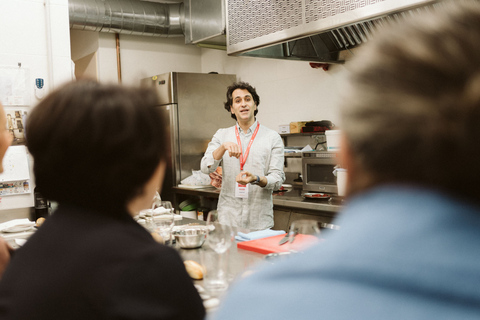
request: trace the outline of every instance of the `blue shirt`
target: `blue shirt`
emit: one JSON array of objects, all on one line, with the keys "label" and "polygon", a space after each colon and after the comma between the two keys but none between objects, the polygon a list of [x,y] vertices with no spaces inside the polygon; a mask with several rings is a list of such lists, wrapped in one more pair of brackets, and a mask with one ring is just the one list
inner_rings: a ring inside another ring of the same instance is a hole
[{"label": "blue shirt", "polygon": [[308,251],[270,265],[232,286],[214,319],[366,319],[370,320],[421,319],[480,319],[480,206],[454,199],[445,194],[433,192],[425,189],[394,186],[383,186],[353,198],[336,221],[342,229],[322,233],[325,240]]}]

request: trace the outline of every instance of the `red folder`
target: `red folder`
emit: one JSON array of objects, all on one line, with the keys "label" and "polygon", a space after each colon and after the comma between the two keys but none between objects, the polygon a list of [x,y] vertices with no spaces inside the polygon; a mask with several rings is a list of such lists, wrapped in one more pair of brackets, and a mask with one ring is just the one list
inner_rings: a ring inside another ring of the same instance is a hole
[{"label": "red folder", "polygon": [[[263,254],[275,253],[282,252],[289,252],[289,244],[287,243],[279,246],[279,241],[286,235],[284,234],[280,235],[259,239],[241,242],[237,242],[237,248],[257,252]],[[311,245],[320,241],[320,239],[316,237],[311,235],[307,235],[299,234],[298,236],[297,234],[293,243],[296,246],[294,247],[307,246]]]}]

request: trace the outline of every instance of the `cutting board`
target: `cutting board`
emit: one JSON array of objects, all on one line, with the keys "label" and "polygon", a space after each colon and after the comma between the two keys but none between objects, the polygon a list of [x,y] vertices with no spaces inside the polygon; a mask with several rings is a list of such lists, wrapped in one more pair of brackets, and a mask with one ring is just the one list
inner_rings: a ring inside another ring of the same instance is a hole
[{"label": "cutting board", "polygon": [[[288,244],[279,245],[279,241],[286,235],[283,234],[279,235],[260,239],[241,242],[237,242],[237,248],[257,252],[263,254],[275,253],[282,252],[288,252],[289,248]],[[311,235],[306,235],[300,234],[295,237],[294,245],[296,246],[311,245],[315,243],[320,242],[320,239],[316,237]]]}]

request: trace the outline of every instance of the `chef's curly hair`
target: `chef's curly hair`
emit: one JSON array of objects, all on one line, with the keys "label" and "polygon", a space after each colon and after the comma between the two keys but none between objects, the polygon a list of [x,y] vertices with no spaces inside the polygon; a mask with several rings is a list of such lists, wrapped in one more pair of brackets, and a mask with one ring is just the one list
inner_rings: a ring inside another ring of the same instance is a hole
[{"label": "chef's curly hair", "polygon": [[232,85],[228,87],[226,95],[227,100],[224,104],[224,108],[230,113],[232,118],[236,120],[237,120],[236,115],[231,113],[231,107],[233,103],[233,99],[232,95],[235,90],[237,89],[241,89],[246,90],[251,94],[254,101],[257,107],[257,108],[254,112],[254,116],[256,116],[258,112],[258,107],[260,103],[260,98],[256,91],[256,89],[248,83],[247,82],[243,82],[239,81],[241,82],[236,82],[232,84]]},{"label": "chef's curly hair", "polygon": [[167,159],[168,147],[162,115],[154,108],[158,103],[158,97],[152,89],[100,84],[94,81],[81,80],[69,83],[48,95],[31,111],[26,124],[26,134],[27,146],[34,159],[34,171],[37,187],[44,196],[61,204],[65,203],[91,209],[100,212],[114,214],[124,213],[130,201],[142,193],[145,185],[150,179],[161,161]]}]

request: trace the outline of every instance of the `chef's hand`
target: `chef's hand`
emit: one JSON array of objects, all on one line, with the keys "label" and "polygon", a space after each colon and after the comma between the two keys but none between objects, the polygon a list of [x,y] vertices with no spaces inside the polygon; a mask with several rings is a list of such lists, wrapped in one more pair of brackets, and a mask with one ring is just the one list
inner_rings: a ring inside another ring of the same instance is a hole
[{"label": "chef's hand", "polygon": [[214,159],[219,160],[221,159],[226,151],[228,151],[230,157],[240,158],[242,151],[239,145],[233,142],[224,142],[221,146],[214,151],[213,154]]},{"label": "chef's hand", "polygon": [[0,238],[0,278],[1,278],[7,266],[10,261],[11,255],[13,253],[14,249],[1,237]]},{"label": "chef's hand", "polygon": [[244,171],[242,172],[236,176],[236,182],[240,184],[245,185],[252,182],[256,181],[257,177],[258,176],[254,175],[247,171]]}]

